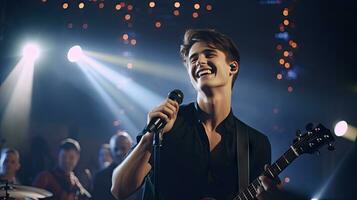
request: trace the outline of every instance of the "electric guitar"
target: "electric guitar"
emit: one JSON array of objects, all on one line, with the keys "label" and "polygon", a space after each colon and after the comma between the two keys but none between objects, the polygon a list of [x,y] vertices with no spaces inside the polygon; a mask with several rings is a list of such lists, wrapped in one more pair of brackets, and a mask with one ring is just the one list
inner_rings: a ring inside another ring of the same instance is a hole
[{"label": "electric guitar", "polygon": [[[332,134],[330,130],[320,124],[303,134],[299,130],[297,133],[297,137],[293,143],[287,151],[274,163],[268,167],[262,174],[263,175],[271,178],[275,178],[288,166],[298,157],[303,154],[307,153],[311,154],[319,151],[317,150],[325,145],[328,145],[328,150],[334,150],[334,139]],[[244,190],[239,192],[237,196],[232,199],[235,200],[254,200],[257,194],[257,190],[261,185],[261,181],[257,178]]]}]

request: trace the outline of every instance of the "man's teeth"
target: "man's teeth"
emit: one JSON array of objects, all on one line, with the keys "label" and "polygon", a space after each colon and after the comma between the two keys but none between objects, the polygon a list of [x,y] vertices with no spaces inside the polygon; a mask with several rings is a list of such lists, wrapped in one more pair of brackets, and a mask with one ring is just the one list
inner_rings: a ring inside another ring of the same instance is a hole
[{"label": "man's teeth", "polygon": [[198,77],[204,76],[205,75],[212,74],[212,71],[207,69],[208,70],[203,70],[198,73]]}]

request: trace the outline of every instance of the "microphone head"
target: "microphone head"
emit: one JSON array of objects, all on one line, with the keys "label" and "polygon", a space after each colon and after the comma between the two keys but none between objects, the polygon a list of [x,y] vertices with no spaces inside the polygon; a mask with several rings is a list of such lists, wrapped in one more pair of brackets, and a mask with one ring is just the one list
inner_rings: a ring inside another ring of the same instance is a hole
[{"label": "microphone head", "polygon": [[168,98],[175,101],[180,105],[182,103],[184,96],[182,91],[178,89],[176,89],[172,91],[168,94]]}]

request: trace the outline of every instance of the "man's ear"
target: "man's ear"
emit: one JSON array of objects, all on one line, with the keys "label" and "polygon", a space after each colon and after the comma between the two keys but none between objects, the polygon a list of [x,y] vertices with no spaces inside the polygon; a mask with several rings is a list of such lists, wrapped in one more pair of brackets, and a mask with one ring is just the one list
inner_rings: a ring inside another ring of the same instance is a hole
[{"label": "man's ear", "polygon": [[237,61],[232,61],[229,66],[230,66],[230,70],[231,74],[235,74],[238,73],[239,69],[239,65]]}]

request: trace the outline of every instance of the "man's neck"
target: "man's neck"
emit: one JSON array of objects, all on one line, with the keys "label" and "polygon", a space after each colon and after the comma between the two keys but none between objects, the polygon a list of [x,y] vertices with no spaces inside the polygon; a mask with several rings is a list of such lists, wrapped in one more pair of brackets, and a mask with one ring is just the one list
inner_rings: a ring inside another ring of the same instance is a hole
[{"label": "man's neck", "polygon": [[209,92],[208,96],[207,93],[201,92],[198,93],[197,100],[199,106],[202,111],[202,113],[200,113],[200,118],[204,125],[207,131],[214,131],[221,122],[229,115],[231,107],[231,94],[232,94],[231,90],[223,89],[217,89],[217,90]]}]

